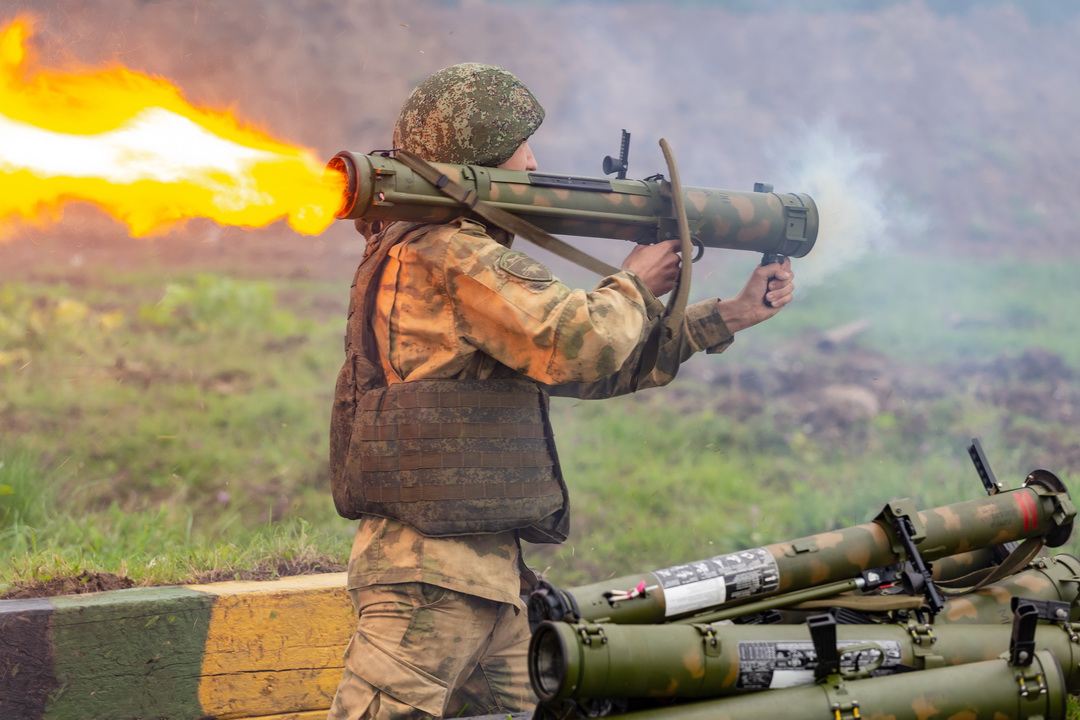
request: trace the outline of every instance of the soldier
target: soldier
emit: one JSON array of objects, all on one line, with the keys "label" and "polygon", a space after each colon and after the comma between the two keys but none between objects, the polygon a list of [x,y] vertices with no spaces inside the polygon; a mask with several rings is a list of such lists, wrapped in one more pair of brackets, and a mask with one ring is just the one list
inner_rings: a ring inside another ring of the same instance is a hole
[{"label": "soldier", "polygon": [[[331,470],[335,501],[343,515],[361,518],[349,562],[348,588],[360,620],[345,655],[345,670],[329,715],[333,719],[446,717],[522,711],[534,704],[525,667],[529,632],[522,594],[536,578],[521,559],[520,542],[562,542],[569,529],[569,507],[547,416],[548,395],[601,399],[667,383],[694,352],[722,353],[736,332],[771,317],[792,299],[793,276],[788,263],[755,269],[738,297],[689,305],[682,326],[670,340],[658,332],[663,307],[656,297],[671,291],[681,266],[677,240],[635,247],[618,271],[589,292],[563,286],[545,266],[510,248],[512,236],[464,217],[448,224],[393,223],[384,228],[358,226],[369,239],[352,290],[344,366],[338,379],[331,428]],[[535,97],[513,74],[496,67],[468,62],[446,68],[425,79],[406,100],[394,129],[393,147],[411,151],[428,161],[535,170],[537,165],[528,142],[545,115]]]}]

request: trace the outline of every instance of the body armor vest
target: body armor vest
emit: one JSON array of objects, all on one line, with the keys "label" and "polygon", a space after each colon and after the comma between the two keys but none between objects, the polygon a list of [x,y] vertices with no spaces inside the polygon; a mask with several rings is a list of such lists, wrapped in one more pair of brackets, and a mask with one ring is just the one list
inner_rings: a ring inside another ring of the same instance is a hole
[{"label": "body armor vest", "polygon": [[507,379],[471,380],[467,379],[423,380],[388,384],[381,369],[371,323],[381,271],[390,248],[417,233],[442,227],[397,223],[370,240],[354,281],[346,337],[346,359],[338,377],[330,431],[332,491],[338,514],[353,519],[368,513],[405,522],[427,536],[446,536],[518,530],[521,538],[531,542],[563,542],[569,529],[568,493],[561,476],[548,414],[548,395],[535,383],[521,376]]}]

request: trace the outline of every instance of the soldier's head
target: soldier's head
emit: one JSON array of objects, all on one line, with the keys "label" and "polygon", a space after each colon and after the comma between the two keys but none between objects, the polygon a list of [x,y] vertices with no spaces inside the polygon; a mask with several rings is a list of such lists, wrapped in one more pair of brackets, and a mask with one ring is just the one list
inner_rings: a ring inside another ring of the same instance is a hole
[{"label": "soldier's head", "polygon": [[422,81],[404,103],[394,128],[393,143],[395,148],[408,150],[431,162],[510,167],[514,169],[535,169],[535,161],[526,142],[544,120],[544,110],[530,91],[510,72],[494,66],[476,63],[462,63],[442,69]]}]

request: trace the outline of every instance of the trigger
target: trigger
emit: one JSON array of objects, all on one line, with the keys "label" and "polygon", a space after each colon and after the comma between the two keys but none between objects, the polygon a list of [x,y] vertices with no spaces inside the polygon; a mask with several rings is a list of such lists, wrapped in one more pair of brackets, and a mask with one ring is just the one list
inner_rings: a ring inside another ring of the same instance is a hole
[{"label": "trigger", "polygon": [[703,244],[699,239],[695,238],[691,238],[691,243],[696,249],[695,255],[691,258],[691,262],[695,263],[702,258],[705,250],[705,246]]}]

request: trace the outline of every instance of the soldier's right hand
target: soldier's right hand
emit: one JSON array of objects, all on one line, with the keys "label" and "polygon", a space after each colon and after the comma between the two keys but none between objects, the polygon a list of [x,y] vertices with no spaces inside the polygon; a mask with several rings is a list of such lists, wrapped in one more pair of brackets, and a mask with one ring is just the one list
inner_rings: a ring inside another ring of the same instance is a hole
[{"label": "soldier's right hand", "polygon": [[791,260],[785,257],[783,263],[756,267],[741,292],[733,298],[719,301],[718,307],[722,318],[730,331],[734,333],[763,321],[775,315],[793,299],[794,283],[794,273],[791,269]]},{"label": "soldier's right hand", "polygon": [[657,298],[673,290],[680,273],[681,263],[681,256],[678,252],[681,246],[680,240],[673,239],[650,245],[639,245],[634,248],[622,263],[622,269],[634,272]]}]

